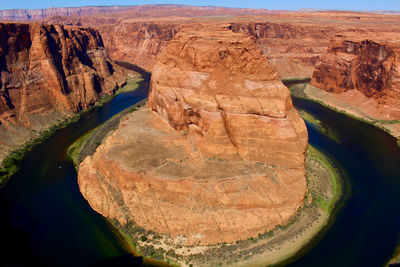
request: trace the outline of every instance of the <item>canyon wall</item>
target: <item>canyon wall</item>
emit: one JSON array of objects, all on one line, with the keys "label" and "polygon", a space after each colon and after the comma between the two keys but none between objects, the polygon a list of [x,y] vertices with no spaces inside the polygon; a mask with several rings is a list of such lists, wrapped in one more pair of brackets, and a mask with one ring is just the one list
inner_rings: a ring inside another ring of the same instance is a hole
[{"label": "canyon wall", "polygon": [[156,58],[159,53],[176,34],[180,27],[179,25],[172,23],[165,23],[161,22],[157,23],[151,22],[127,22],[123,21],[116,25],[101,25],[97,27],[103,38],[105,47],[110,56],[114,59],[134,63],[144,69],[151,70],[156,62]]},{"label": "canyon wall", "polygon": [[40,131],[75,113],[90,107],[103,95],[113,93],[125,80],[125,74],[123,69],[112,62],[105,51],[101,37],[98,31],[91,29],[36,23],[27,24],[23,23],[0,23],[0,113],[1,159],[11,150],[33,137],[37,136]]},{"label": "canyon wall", "polygon": [[229,27],[232,31],[245,33],[256,38],[259,46],[263,53],[269,60],[272,66],[278,73],[281,78],[302,78],[311,77],[315,64],[319,62],[322,55],[326,52],[326,48],[328,47],[330,38],[337,32],[332,28],[328,26],[306,26],[287,23],[257,22],[242,22],[240,23],[232,23]]},{"label": "canyon wall", "polygon": [[[204,150],[213,155],[224,151],[220,156],[229,154],[236,155],[246,159],[281,164],[292,167],[301,167],[304,163],[304,148],[307,141],[307,135],[302,121],[294,110],[288,89],[279,81],[276,72],[272,69],[267,60],[260,52],[252,38],[242,34],[232,34],[229,30],[213,32],[209,31],[196,33],[197,29],[192,32],[185,31],[172,41],[168,45],[158,57],[158,62],[153,69],[151,85],[148,102],[150,108],[155,111],[177,130],[185,130],[199,134],[204,141]],[[296,135],[290,137],[282,134],[289,124],[294,128]],[[264,122],[261,118],[268,118],[268,123]],[[211,144],[219,147],[207,147]],[[176,77],[173,73],[179,73]]]},{"label": "canyon wall", "polygon": [[[307,27],[292,25],[285,23],[262,23],[251,22],[247,23],[232,23],[228,26],[232,31],[244,33],[256,38],[259,46],[265,56],[267,56],[272,66],[278,73],[280,78],[298,78],[311,77],[315,65],[326,51],[329,44],[329,40],[334,32],[327,27],[315,27],[311,26]],[[95,25],[102,35],[108,53],[115,59],[127,61],[134,63],[145,69],[151,70],[156,62],[156,56],[167,44],[179,30],[198,27],[201,23],[183,23],[182,21],[134,22],[127,20],[122,20],[117,24]],[[209,23],[219,28],[224,23]]]},{"label": "canyon wall", "polygon": [[[307,27],[292,25],[285,23],[261,23],[251,22],[249,23],[232,23],[229,27],[232,31],[244,33],[256,38],[259,46],[263,53],[269,60],[272,66],[278,73],[280,78],[298,78],[311,77],[313,71],[316,63],[320,61],[320,57],[324,54],[329,44],[329,40],[334,32],[327,27],[315,27],[311,26]],[[187,28],[188,29],[198,27],[199,23],[192,23],[186,24],[178,21],[174,22],[163,21],[157,22],[132,22],[123,20],[117,25],[111,24],[95,26],[100,32],[103,37],[106,49],[113,58],[132,62],[150,71],[156,62],[156,56],[167,44],[179,30]],[[220,27],[222,23],[209,23],[215,25],[215,27]]]},{"label": "canyon wall", "polygon": [[259,46],[263,53],[269,60],[272,66],[282,79],[311,77],[315,67],[325,55],[330,45],[332,39],[349,36],[351,38],[355,36],[364,36],[368,38],[383,40],[394,40],[400,36],[400,32],[398,27],[400,24],[399,16],[395,16],[387,18],[380,15],[374,14],[343,12],[317,12],[313,13],[302,13],[282,15],[279,17],[269,19],[270,21],[264,22],[260,21],[240,22],[231,23],[229,28],[236,32],[241,32],[253,36],[257,39]]},{"label": "canyon wall", "polygon": [[316,87],[336,95],[348,96],[344,101],[352,102],[352,92],[361,94],[365,97],[375,101],[376,108],[381,110],[386,115],[386,119],[400,119],[400,64],[399,60],[400,52],[400,45],[396,42],[384,41],[364,39],[365,40],[358,40],[354,38],[337,38],[331,42],[327,53],[316,67],[312,79],[311,84]]},{"label": "canyon wall", "polygon": [[165,235],[174,247],[177,241],[183,245],[207,245],[228,242],[254,237],[288,222],[297,212],[303,202],[306,190],[305,171],[304,166],[308,140],[307,130],[304,123],[293,106],[288,89],[277,79],[277,75],[258,49],[254,38],[222,28],[198,28],[178,32],[159,56],[153,70],[147,108],[134,112],[123,119],[118,129],[111,133],[93,155],[85,158],[79,167],[78,180],[81,192],[95,210],[107,217],[116,219],[123,225],[127,224]]},{"label": "canyon wall", "polygon": [[[148,9],[135,12],[129,11],[113,16],[101,14],[89,16],[59,16],[46,19],[53,23],[76,24],[94,27],[99,30],[104,40],[106,49],[113,58],[137,64],[146,69],[151,70],[155,63],[156,56],[166,45],[178,31],[185,29],[189,30],[200,25],[208,25],[212,27],[227,27],[233,31],[243,33],[255,37],[259,47],[269,60],[271,65],[281,78],[285,79],[296,78],[311,78],[315,66],[326,52],[331,39],[340,36],[368,35],[372,38],[378,37],[392,39],[399,35],[400,17],[358,12],[288,12],[280,11],[272,12],[258,9],[258,14],[253,10],[246,10],[245,16],[236,16],[242,11],[236,10],[212,8],[204,9],[200,7],[173,7],[162,9],[158,6],[151,9],[148,5]],[[224,12],[232,16],[214,16]]]},{"label": "canyon wall", "polygon": [[[320,61],[320,57],[324,54],[329,44],[329,40],[334,32],[327,27],[315,27],[311,26],[307,27],[292,25],[285,23],[262,23],[251,22],[247,23],[232,23],[228,26],[232,31],[244,33],[256,38],[259,46],[265,56],[267,56],[272,66],[278,73],[280,78],[298,78],[311,77],[315,64]],[[132,62],[150,71],[156,62],[156,56],[167,44],[179,30],[194,28],[198,27],[202,23],[183,23],[182,21],[134,22],[127,20],[122,20],[118,24],[94,25],[99,30],[103,38],[105,46],[111,57],[120,60]],[[209,23],[220,28],[223,23]]]}]

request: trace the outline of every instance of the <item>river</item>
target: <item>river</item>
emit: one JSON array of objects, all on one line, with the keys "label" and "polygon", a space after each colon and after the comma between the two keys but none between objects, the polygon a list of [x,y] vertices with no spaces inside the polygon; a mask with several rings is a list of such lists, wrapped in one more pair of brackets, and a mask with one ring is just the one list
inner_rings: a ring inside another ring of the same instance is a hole
[{"label": "river", "polygon": [[[75,140],[119,112],[145,98],[148,91],[148,84],[143,82],[136,91],[119,94],[103,106],[84,114],[78,122],[58,131],[50,138],[30,151],[22,162],[22,167],[0,191],[0,209],[2,213],[0,225],[1,240],[4,245],[0,261],[11,265],[72,266],[104,265],[111,266],[137,263],[136,259],[128,253],[122,241],[102,216],[92,210],[80,193],[77,182],[77,174],[72,164],[66,157],[66,149]],[[310,143],[333,158],[345,172],[348,180],[347,196],[335,217],[332,225],[321,237],[303,250],[289,266],[382,266],[388,259],[399,241],[400,223],[399,205],[400,201],[400,150],[394,138],[379,129],[330,110],[318,104],[306,100],[294,99],[295,106],[312,114],[331,129],[336,134],[334,139],[327,137],[311,125],[307,125]]]},{"label": "river", "polygon": [[109,226],[104,218],[93,210],[80,193],[77,182],[77,173],[72,163],[66,156],[67,148],[78,138],[116,114],[147,97],[148,91],[148,81],[143,81],[135,91],[118,94],[109,102],[86,113],[75,123],[58,131],[51,137],[31,150],[23,160],[21,170],[12,176],[6,187],[0,189],[0,238],[3,248],[0,254],[0,266],[6,265],[15,266],[80,266],[97,265],[111,266],[121,263],[136,263],[135,259],[128,253],[120,239]]},{"label": "river", "polygon": [[396,246],[400,241],[400,214],[399,210],[400,196],[400,151],[396,139],[378,128],[329,109],[317,103],[293,97],[294,106],[310,113],[325,125],[330,128],[335,138],[330,138],[320,132],[312,125],[307,123],[309,135],[309,143],[326,154],[335,161],[346,174],[346,197],[340,209],[333,220],[332,225],[326,232],[321,239],[307,247],[290,266],[383,266],[391,256]]}]

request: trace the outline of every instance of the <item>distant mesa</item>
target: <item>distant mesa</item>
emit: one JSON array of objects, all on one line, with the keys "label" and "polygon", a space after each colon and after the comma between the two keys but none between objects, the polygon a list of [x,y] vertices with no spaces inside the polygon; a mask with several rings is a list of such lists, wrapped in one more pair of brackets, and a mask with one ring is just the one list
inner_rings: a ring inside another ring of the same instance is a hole
[{"label": "distant mesa", "polygon": [[177,16],[184,14],[184,16],[224,15],[238,15],[261,14],[266,14],[275,12],[264,9],[231,8],[212,6],[201,7],[186,5],[139,5],[117,6],[95,6],[73,7],[62,7],[42,9],[18,9],[0,10],[0,21],[36,21],[41,20],[55,16],[65,16],[69,17],[78,16],[89,16],[98,14],[105,15],[110,15],[118,13],[128,13],[133,17],[145,17],[152,16],[156,17]]}]

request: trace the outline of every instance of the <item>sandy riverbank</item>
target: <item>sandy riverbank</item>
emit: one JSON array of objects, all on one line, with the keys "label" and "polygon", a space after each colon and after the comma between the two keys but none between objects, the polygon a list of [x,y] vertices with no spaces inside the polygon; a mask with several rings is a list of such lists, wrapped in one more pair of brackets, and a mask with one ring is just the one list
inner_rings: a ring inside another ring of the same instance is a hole
[{"label": "sandy riverbank", "polygon": [[291,86],[291,92],[297,96],[306,98],[320,103],[330,108],[348,115],[352,117],[374,125],[389,133],[396,138],[400,140],[400,120],[387,119],[382,109],[375,108],[376,104],[373,99],[370,99],[357,92],[353,91],[340,94],[334,94],[319,89],[307,83],[296,84]]}]

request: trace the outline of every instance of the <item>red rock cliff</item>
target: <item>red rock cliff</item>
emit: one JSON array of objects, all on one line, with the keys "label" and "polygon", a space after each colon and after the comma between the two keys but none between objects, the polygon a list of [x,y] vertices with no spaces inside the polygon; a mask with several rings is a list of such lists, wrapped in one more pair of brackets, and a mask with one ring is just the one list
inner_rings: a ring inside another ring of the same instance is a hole
[{"label": "red rock cliff", "polygon": [[104,43],[107,50],[111,57],[118,60],[132,62],[147,70],[151,70],[156,62],[156,58],[159,53],[175,35],[179,28],[179,26],[173,23],[131,22],[125,22],[123,21],[115,26],[115,24],[99,26],[97,28],[103,37]]},{"label": "red rock cliff", "polygon": [[[56,25],[11,23],[0,23],[0,133],[2,137],[3,154],[17,143],[21,143],[25,140],[35,135],[33,131],[40,131],[62,118],[92,106],[98,98],[106,93],[112,93],[125,78],[120,67],[113,65],[104,48],[100,35],[97,30]],[[11,132],[17,132],[14,138]]]},{"label": "red rock cliff", "polygon": [[395,42],[364,40],[353,40],[340,38],[332,41],[330,45],[327,53],[323,58],[321,63],[317,65],[314,71],[311,85],[332,93],[338,94],[346,92],[350,90],[357,90],[369,98],[373,98],[377,101],[377,105],[382,107],[387,106],[387,112],[393,118],[400,118],[400,64],[399,60],[400,52],[400,46]]},{"label": "red rock cliff", "polygon": [[[242,158],[267,162],[282,163],[288,166],[295,167],[304,166],[304,153],[307,142],[307,133],[302,121],[293,107],[288,89],[278,80],[276,72],[271,68],[267,60],[260,52],[253,38],[240,34],[233,34],[228,31],[207,31],[198,33],[195,29],[191,35],[185,30],[169,43],[168,47],[158,56],[158,62],[153,69],[151,85],[148,102],[150,108],[154,110],[173,127],[178,130],[185,130],[199,134],[204,142],[204,150],[212,154],[233,155],[238,155]],[[177,72],[179,75],[170,75]]]},{"label": "red rock cliff", "polygon": [[[300,78],[311,77],[315,66],[326,52],[331,39],[337,35],[353,36],[368,33],[372,36],[382,36],[392,39],[399,35],[400,16],[390,16],[377,14],[356,12],[297,12],[235,9],[208,7],[196,7],[168,5],[164,6],[143,6],[115,15],[100,14],[87,16],[52,17],[49,22],[80,24],[98,28],[104,39],[106,49],[114,58],[135,63],[149,70],[154,66],[156,54],[164,48],[167,42],[172,39],[176,32],[184,28],[192,28],[199,24],[207,24],[211,27],[219,27],[228,25],[234,32],[240,32],[255,37],[259,46],[263,53],[269,60],[271,65],[281,78]],[[235,16],[206,17],[212,15],[222,15],[226,14],[235,15],[245,14],[249,16],[233,17]],[[256,14],[260,16],[250,16]]]},{"label": "red rock cliff", "polygon": [[324,54],[331,38],[336,31],[332,28],[328,26],[307,26],[284,23],[260,22],[251,22],[249,23],[232,23],[229,27],[235,32],[241,32],[255,37],[263,53],[270,61],[271,65],[278,73],[281,78],[298,78],[311,77],[312,72],[316,63],[320,62],[320,57]]}]

